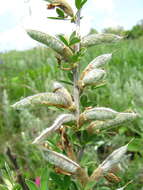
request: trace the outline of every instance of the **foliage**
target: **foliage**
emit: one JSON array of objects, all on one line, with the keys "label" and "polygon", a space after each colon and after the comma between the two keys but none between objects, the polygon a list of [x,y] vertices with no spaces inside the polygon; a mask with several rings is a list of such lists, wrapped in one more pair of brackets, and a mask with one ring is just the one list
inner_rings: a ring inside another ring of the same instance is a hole
[{"label": "foliage", "polygon": [[143,36],[143,23],[141,20],[137,25],[133,26],[133,28],[131,30],[125,31],[125,35],[127,35],[127,38],[133,39],[138,38],[141,36]]},{"label": "foliage", "polygon": [[110,27],[103,29],[103,33],[110,33],[118,35],[123,35],[124,33],[124,28],[122,26],[119,26],[115,27]]}]

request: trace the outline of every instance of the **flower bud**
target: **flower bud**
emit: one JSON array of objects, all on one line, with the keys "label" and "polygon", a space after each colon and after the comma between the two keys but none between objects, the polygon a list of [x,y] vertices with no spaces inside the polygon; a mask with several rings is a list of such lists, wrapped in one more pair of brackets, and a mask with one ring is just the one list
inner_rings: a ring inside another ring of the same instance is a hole
[{"label": "flower bud", "polygon": [[42,148],[43,152],[43,154],[44,158],[52,164],[53,164],[58,167],[67,172],[69,172],[73,174],[75,174],[80,167],[77,163],[73,161],[64,155],[48,149],[44,148]]},{"label": "flower bud", "polygon": [[32,144],[38,143],[39,142],[44,138],[50,135],[54,132],[61,127],[62,124],[67,123],[73,121],[75,121],[75,116],[71,114],[63,114],[61,115],[56,119],[51,127],[44,129],[38,137],[36,137],[36,138],[33,142]]},{"label": "flower bud", "polygon": [[82,80],[85,75],[90,71],[94,69],[99,68],[103,66],[111,59],[112,55],[113,54],[105,54],[101,55],[97,57],[88,64],[88,65],[81,74],[80,80]]},{"label": "flower bud", "polygon": [[71,7],[67,1],[65,0],[45,0],[48,1],[50,3],[51,3],[52,6],[58,7],[62,9],[66,14],[72,17],[74,16],[74,13]]},{"label": "flower bud", "polygon": [[50,48],[52,49],[62,56],[65,61],[68,61],[70,57],[71,56],[73,55],[72,51],[60,41],[54,37],[42,32],[34,30],[27,30],[27,32],[32,39],[33,37],[33,39],[46,45]]},{"label": "flower bud", "polygon": [[86,74],[81,81],[80,79],[79,82],[79,88],[81,88],[81,89],[86,86],[89,85],[95,85],[102,81],[106,73],[104,70],[100,69],[94,69],[92,70],[87,73]]},{"label": "flower bud", "polygon": [[123,38],[123,37],[117,35],[111,34],[102,33],[100,34],[93,34],[83,37],[81,41],[81,47],[88,47],[96,45],[104,44],[105,43],[110,43],[117,42]]}]

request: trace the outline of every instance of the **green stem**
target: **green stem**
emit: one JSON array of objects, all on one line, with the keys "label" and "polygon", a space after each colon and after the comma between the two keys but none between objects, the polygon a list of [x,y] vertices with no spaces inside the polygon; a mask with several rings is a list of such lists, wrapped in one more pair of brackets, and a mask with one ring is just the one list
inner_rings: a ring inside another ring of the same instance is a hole
[{"label": "green stem", "polygon": [[[80,109],[79,103],[80,105],[79,98],[79,93],[80,95],[79,89],[77,84],[78,82],[80,68],[78,63],[77,65],[78,66],[74,68],[73,71],[73,83],[74,81],[73,92],[74,100],[76,105],[76,109],[75,114],[77,118],[77,128],[79,125],[78,126],[79,121]],[[80,35],[80,16],[81,10],[78,10],[75,23],[76,25],[76,36],[79,37]],[[75,52],[78,52],[80,49],[80,43],[79,43],[77,44],[76,44],[75,48]]]}]

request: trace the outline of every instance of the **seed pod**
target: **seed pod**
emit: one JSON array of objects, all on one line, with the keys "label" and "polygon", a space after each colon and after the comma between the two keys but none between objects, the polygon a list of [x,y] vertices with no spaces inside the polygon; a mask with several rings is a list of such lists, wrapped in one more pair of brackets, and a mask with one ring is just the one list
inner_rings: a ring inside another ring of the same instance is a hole
[{"label": "seed pod", "polygon": [[73,161],[64,155],[48,149],[42,148],[43,152],[43,154],[44,158],[52,164],[53,164],[58,167],[67,172],[69,172],[73,174],[75,174],[80,167],[77,163]]},{"label": "seed pod", "polygon": [[67,106],[68,104],[68,109],[71,110],[75,110],[76,108],[75,109],[75,104],[72,99],[71,95],[64,86],[61,86],[63,85],[57,82],[54,82],[53,87],[53,89],[54,93],[61,97],[64,97],[66,101]]},{"label": "seed pod", "polygon": [[74,13],[71,7],[67,1],[65,0],[45,0],[48,1],[50,3],[51,3],[52,6],[58,7],[62,9],[66,14],[72,17],[74,16]]},{"label": "seed pod", "polygon": [[137,118],[138,116],[138,114],[133,112],[131,113],[118,113],[116,117],[113,119],[105,121],[97,122],[92,122],[90,126],[89,126],[87,130],[93,133],[95,131],[97,131],[101,129],[101,130],[108,129],[108,127],[111,127],[119,125],[125,122],[128,122],[133,120]]},{"label": "seed pod", "polygon": [[112,34],[108,34],[103,33],[99,34],[93,34],[83,37],[81,41],[81,47],[91,47],[89,46],[99,45],[105,43],[110,43],[117,42],[123,38],[123,37],[116,35]]},{"label": "seed pod", "polygon": [[[31,96],[25,98],[19,101],[12,105],[13,108],[16,109],[20,109],[18,110],[28,107],[33,106],[40,105],[55,106],[59,108],[63,108],[67,109],[72,110],[75,108],[74,103],[71,102],[68,102],[68,99],[65,97],[60,95],[60,92],[59,94],[53,93],[41,93]],[[72,105],[70,104],[72,103]]]},{"label": "seed pod", "polygon": [[68,61],[73,54],[71,50],[60,41],[54,37],[42,32],[34,30],[27,30],[28,35],[35,40],[42,43],[46,45],[55,51],[62,56],[65,61]]},{"label": "seed pod", "polygon": [[120,162],[126,152],[127,152],[128,144],[126,145],[121,147],[117,149],[105,159],[99,167],[102,168],[103,172],[105,173],[109,171],[112,167]]},{"label": "seed pod", "polygon": [[112,55],[113,54],[104,54],[102,55],[101,55],[97,57],[88,64],[88,65],[81,74],[80,79],[81,81],[83,79],[86,74],[90,71],[94,69],[99,68],[103,66],[111,59]]},{"label": "seed pod", "polygon": [[104,70],[100,69],[94,69],[92,70],[87,73],[86,74],[81,81],[80,79],[78,83],[79,83],[79,88],[81,89],[88,85],[95,85],[102,81],[106,73]]},{"label": "seed pod", "polygon": [[105,120],[114,119],[117,115],[119,113],[109,108],[101,107],[95,107],[97,108],[93,108],[85,111],[80,115],[80,123],[81,123],[88,120],[101,120],[101,121]]},{"label": "seed pod", "polygon": [[39,142],[46,137],[50,135],[54,132],[61,127],[62,124],[67,123],[73,121],[75,121],[75,116],[71,114],[63,114],[61,115],[56,119],[51,127],[44,129],[38,137],[36,137],[36,138],[33,142],[32,144],[35,144]]}]

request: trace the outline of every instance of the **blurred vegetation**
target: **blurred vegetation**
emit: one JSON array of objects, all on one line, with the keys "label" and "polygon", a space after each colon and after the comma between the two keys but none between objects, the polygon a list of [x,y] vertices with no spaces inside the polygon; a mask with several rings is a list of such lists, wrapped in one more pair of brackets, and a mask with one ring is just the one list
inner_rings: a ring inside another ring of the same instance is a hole
[{"label": "blurred vegetation", "polygon": [[[3,176],[7,176],[7,167],[4,161],[6,161],[11,169],[12,174],[8,175],[16,179],[16,172],[6,154],[7,147],[11,147],[12,152],[16,155],[20,170],[24,177],[25,178],[34,180],[37,176],[41,176],[43,171],[42,168],[49,164],[43,160],[41,155],[37,149],[30,145],[32,141],[42,129],[50,125],[55,117],[58,113],[54,108],[40,107],[30,110],[26,110],[14,112],[10,107],[10,105],[22,98],[39,92],[50,91],[53,79],[55,80],[62,81],[67,88],[70,89],[71,75],[70,71],[64,72],[64,73],[58,69],[58,65],[53,52],[47,48],[39,47],[31,50],[23,51],[19,52],[15,51],[0,54],[0,119],[0,166],[1,170],[0,177],[0,183],[6,183],[2,177]],[[87,107],[90,106],[104,106],[112,108],[118,111],[127,111],[127,109],[132,109],[138,112],[142,116],[143,112],[142,105],[143,107],[143,69],[142,65],[143,59],[143,38],[141,37],[138,39],[130,40],[126,40],[114,45],[99,46],[88,49],[81,62],[81,70],[94,58],[100,54],[113,52],[113,58],[107,66],[108,73],[106,85],[94,89],[94,87],[86,89],[86,93],[81,96],[81,104]],[[134,137],[135,139],[129,146],[127,158],[122,165],[121,181],[119,185],[120,187],[132,179],[135,181],[125,189],[131,190],[140,189],[143,187],[143,169],[142,165],[143,151],[142,144],[143,146],[143,120],[141,116],[140,118],[133,122],[111,130],[106,133],[95,135],[91,138],[84,130],[83,132],[82,143],[87,145],[87,151],[85,152],[90,160],[86,160],[86,156],[81,161],[81,165],[89,164],[91,168],[100,162],[116,148],[125,144]],[[60,189],[76,189],[74,181],[71,182],[69,177],[62,174],[56,174],[51,169],[49,170],[51,189],[55,189],[60,183]],[[105,187],[102,187],[103,182],[96,188],[102,190],[115,189],[115,186],[105,181]],[[53,146],[55,146],[59,135],[53,135],[52,140]],[[14,184],[16,190],[19,188],[17,184]],[[71,138],[74,138],[74,134],[71,133]],[[94,144],[89,143],[92,140]],[[76,145],[79,142],[74,141]]]}]

